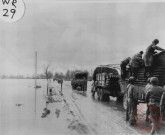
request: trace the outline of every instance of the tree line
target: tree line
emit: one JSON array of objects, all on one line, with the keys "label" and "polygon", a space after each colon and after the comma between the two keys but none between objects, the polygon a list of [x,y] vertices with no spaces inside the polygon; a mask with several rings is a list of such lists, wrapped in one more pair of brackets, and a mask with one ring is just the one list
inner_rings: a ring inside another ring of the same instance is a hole
[{"label": "tree line", "polygon": [[88,79],[91,80],[92,78],[92,77],[88,70],[67,70],[66,73],[58,72],[53,73],[47,66],[44,70],[44,72],[40,74],[30,76],[20,75],[1,75],[1,78],[4,79],[35,79],[35,77],[38,79],[51,79],[55,78],[58,79],[62,79],[68,81],[72,80],[72,79],[74,76],[75,72],[82,72],[80,71],[87,72],[88,74]]},{"label": "tree line", "polygon": [[88,79],[91,80],[92,78],[91,73],[90,75],[89,71],[85,70],[67,70],[66,73],[59,72],[55,72],[54,75],[50,70],[48,73],[48,78],[52,78],[61,79],[68,81],[72,80],[72,78],[73,78],[75,73],[78,72],[87,72],[88,74]]}]

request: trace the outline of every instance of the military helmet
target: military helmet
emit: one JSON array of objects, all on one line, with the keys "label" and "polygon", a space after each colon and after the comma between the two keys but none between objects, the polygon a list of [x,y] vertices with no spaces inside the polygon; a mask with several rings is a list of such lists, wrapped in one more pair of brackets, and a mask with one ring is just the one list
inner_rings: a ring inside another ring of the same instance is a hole
[{"label": "military helmet", "polygon": [[150,80],[151,84],[156,85],[160,84],[159,83],[159,81],[157,77],[152,77]]},{"label": "military helmet", "polygon": [[135,81],[135,77],[131,76],[128,80],[129,83],[133,83]]},{"label": "military helmet", "polygon": [[129,57],[125,60],[128,62],[132,59]]},{"label": "military helmet", "polygon": [[157,40],[156,38],[153,42],[153,43],[158,44],[159,42],[158,38]]},{"label": "military helmet", "polygon": [[143,51],[138,52],[141,54],[143,54]]},{"label": "military helmet", "polygon": [[131,60],[131,57],[128,57],[129,60]]},{"label": "military helmet", "polygon": [[151,83],[151,77],[147,79],[147,83]]}]

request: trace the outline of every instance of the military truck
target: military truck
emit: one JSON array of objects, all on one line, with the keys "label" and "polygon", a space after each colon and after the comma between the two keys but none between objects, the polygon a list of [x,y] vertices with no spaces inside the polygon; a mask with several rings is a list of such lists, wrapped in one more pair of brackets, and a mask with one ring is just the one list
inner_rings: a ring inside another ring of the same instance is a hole
[{"label": "military truck", "polygon": [[71,82],[72,89],[80,91],[85,91],[83,92],[87,91],[87,85],[88,73],[86,72],[76,72],[74,75],[74,76]]},{"label": "military truck", "polygon": [[[153,60],[153,66],[151,72],[151,76],[149,77],[158,77],[159,81],[159,86],[161,86],[161,87],[165,85],[165,52],[160,52],[162,53],[155,54]],[[138,80],[135,81],[135,86],[136,86],[139,97],[138,98],[140,103],[145,102],[145,87],[147,83],[147,78],[144,77],[145,68],[143,67],[139,69],[138,74]],[[130,69],[127,68],[127,73],[126,78],[125,80],[121,80],[120,83],[121,88],[123,95],[124,93],[123,104],[123,105],[126,110],[126,104],[127,106],[126,101],[127,101],[126,96],[126,88],[128,79],[130,76]]]},{"label": "military truck", "polygon": [[[126,96],[128,80],[131,75],[131,71],[129,67],[126,68],[126,78],[123,80],[122,80],[120,75],[121,75],[120,65],[118,64],[112,65],[114,64],[109,64],[111,65],[99,66],[97,67],[94,72],[93,77],[93,82],[91,90],[93,96],[94,96],[96,91],[97,93],[99,101],[100,100],[109,100],[109,96],[117,97],[118,100],[121,101],[123,100],[123,105],[126,110],[126,100],[127,102]],[[153,61],[153,65],[150,78],[151,77],[158,77],[159,81],[159,86],[163,87],[165,84],[165,52],[161,52],[154,55]],[[138,80],[135,81],[135,84],[134,84],[137,90],[138,94],[138,98],[139,102],[144,103],[145,101],[145,87],[147,83],[147,78],[144,77],[145,68],[144,67],[140,67],[138,73]]]},{"label": "military truck", "polygon": [[94,96],[96,91],[99,100],[104,101],[109,101],[109,96],[116,97],[117,97],[118,100],[121,100],[123,97],[123,93],[122,95],[120,86],[119,82],[120,78],[119,72],[117,66],[118,65],[110,64],[108,65],[103,65],[99,66],[94,70],[93,77],[93,82],[91,92],[92,92],[92,96]]}]

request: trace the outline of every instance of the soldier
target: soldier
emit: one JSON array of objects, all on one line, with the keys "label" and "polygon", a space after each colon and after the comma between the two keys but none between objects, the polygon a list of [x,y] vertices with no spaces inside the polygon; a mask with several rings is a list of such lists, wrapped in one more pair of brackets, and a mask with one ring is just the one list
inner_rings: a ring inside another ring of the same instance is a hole
[{"label": "soldier", "polygon": [[146,94],[145,98],[147,103],[148,103],[149,111],[151,115],[151,126],[152,124],[151,134],[154,134],[156,130],[157,132],[160,121],[160,100],[163,92],[163,88],[159,86],[158,87],[159,81],[157,77],[152,77],[150,81],[151,81],[151,83],[152,87],[149,88],[147,93]]},{"label": "soldier", "polygon": [[[151,78],[148,78],[146,87],[145,88],[145,93],[147,93],[150,88],[151,86],[152,88],[151,81],[150,83]],[[149,110],[148,103],[147,104],[146,117],[146,119],[144,120],[149,121],[149,116],[148,118],[149,114]]]},{"label": "soldier", "polygon": [[155,52],[155,50],[165,51],[165,50],[157,46],[156,46],[159,42],[158,38],[157,40],[156,38],[152,43],[152,44],[148,46],[145,53],[143,58],[144,60],[145,68],[145,72],[144,76],[146,77],[150,76],[151,68],[153,60],[153,56]]},{"label": "soldier", "polygon": [[127,58],[120,62],[122,63],[120,64],[121,70],[121,78],[124,80],[126,76],[126,67],[129,63],[131,59],[129,56],[128,58]]},{"label": "soldier", "polygon": [[62,92],[63,80],[64,79],[60,79],[61,88],[61,92]]},{"label": "soldier", "polygon": [[165,121],[165,87],[164,85],[164,90],[161,98],[160,105],[161,116],[163,121]]},{"label": "soldier", "polygon": [[134,125],[136,124],[137,110],[138,98],[138,94],[136,89],[134,85],[135,79],[133,76],[131,76],[128,81],[129,85],[128,83],[127,90],[127,102],[126,117],[126,121],[128,121],[130,125]]},{"label": "soldier", "polygon": [[134,78],[137,79],[137,75],[139,67],[141,67],[144,63],[142,57],[143,51],[138,52],[140,53],[135,54],[132,58],[130,62],[132,72],[132,76],[136,77]]}]

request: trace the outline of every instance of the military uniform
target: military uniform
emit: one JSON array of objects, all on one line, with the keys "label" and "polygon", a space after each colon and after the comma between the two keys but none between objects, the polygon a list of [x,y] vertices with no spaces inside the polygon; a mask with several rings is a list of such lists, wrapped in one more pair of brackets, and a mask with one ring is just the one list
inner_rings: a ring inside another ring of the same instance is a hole
[{"label": "military uniform", "polygon": [[155,49],[156,50],[164,51],[165,50],[157,46],[153,43],[152,44],[148,46],[145,53],[143,58],[146,70],[145,68],[145,77],[148,72],[150,75],[151,69],[151,68],[153,60],[153,54],[155,53]]},{"label": "military uniform", "polygon": [[126,58],[125,60],[121,61],[120,68],[121,66],[121,76],[123,80],[125,79],[126,75],[126,67],[129,63],[131,59],[130,57]]},{"label": "military uniform", "polygon": [[152,133],[157,130],[159,125],[160,119],[160,101],[163,91],[163,89],[159,86],[153,85],[153,86],[149,88],[148,92],[146,93],[146,97],[145,97],[147,104],[148,102],[149,111],[151,115],[152,129],[151,131]]},{"label": "military uniform", "polygon": [[142,54],[138,53],[134,55],[131,60],[130,63],[131,68],[132,72],[132,77],[133,75],[136,79],[137,77],[137,75],[139,67],[141,67],[143,64]]},{"label": "military uniform", "polygon": [[128,84],[127,89],[127,102],[126,117],[126,122],[127,120],[130,124],[131,125],[132,125],[136,124],[137,110],[138,99],[137,101],[138,97],[138,94],[136,89],[134,85],[132,84]]},{"label": "military uniform", "polygon": [[164,86],[164,91],[161,98],[160,105],[161,116],[163,121],[165,121],[165,88]]},{"label": "military uniform", "polygon": [[148,66],[152,66],[153,56],[153,55],[156,49],[157,50],[163,51],[164,49],[161,48],[152,43],[152,44],[148,46],[144,55],[143,60],[144,58],[144,63],[146,67]]},{"label": "military uniform", "polygon": [[[148,83],[145,88],[145,95],[151,88],[153,86],[149,83]],[[150,120],[149,119],[148,117],[150,112],[149,111],[149,107],[147,102],[147,104],[146,117],[146,121]]]}]

